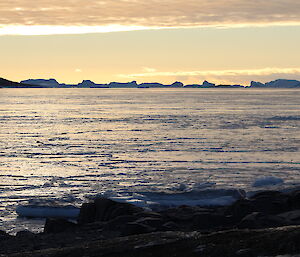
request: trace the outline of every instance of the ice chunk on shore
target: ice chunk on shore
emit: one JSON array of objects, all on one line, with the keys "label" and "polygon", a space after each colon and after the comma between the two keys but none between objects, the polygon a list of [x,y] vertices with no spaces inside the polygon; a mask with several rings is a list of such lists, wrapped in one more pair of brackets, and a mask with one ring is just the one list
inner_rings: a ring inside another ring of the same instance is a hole
[{"label": "ice chunk on shore", "polygon": [[171,207],[183,205],[196,206],[222,206],[229,205],[239,199],[244,198],[246,193],[242,190],[238,189],[206,189],[201,191],[197,190],[193,191],[177,193],[170,194],[166,193],[158,193],[144,192],[148,199],[149,199],[148,203],[151,203],[149,208],[159,208],[159,206],[164,207]]},{"label": "ice chunk on shore", "polygon": [[197,191],[205,189],[213,186],[217,184],[214,182],[202,182],[200,183],[195,183],[192,188],[193,191]]},{"label": "ice chunk on shore", "polygon": [[254,187],[259,187],[270,186],[279,185],[284,183],[283,179],[282,179],[278,177],[271,176],[267,176],[265,177],[261,177],[255,180],[252,185]]},{"label": "ice chunk on shore", "polygon": [[26,206],[18,206],[16,210],[17,214],[22,217],[46,218],[50,217],[61,218],[77,218],[81,209],[74,207],[70,206],[64,207],[60,207],[40,206],[28,205]]}]

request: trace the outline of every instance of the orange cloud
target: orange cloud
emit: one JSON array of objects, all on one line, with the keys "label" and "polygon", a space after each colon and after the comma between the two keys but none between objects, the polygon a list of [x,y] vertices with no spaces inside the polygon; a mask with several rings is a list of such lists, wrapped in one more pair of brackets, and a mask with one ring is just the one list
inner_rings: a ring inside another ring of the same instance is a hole
[{"label": "orange cloud", "polygon": [[147,28],[156,27],[183,27],[206,26],[232,26],[255,25],[286,24],[300,24],[300,1],[296,0],[226,0],[166,0],[162,1],[158,0],[89,0],[90,1],[78,0],[11,0],[0,2],[0,26],[15,25],[27,26],[37,25],[60,26],[106,26],[110,25],[133,26],[139,26]]}]

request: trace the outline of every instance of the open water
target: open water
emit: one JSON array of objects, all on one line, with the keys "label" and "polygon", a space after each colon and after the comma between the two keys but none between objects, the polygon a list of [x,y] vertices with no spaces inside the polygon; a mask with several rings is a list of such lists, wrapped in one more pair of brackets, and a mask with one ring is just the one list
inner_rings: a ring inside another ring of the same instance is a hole
[{"label": "open water", "polygon": [[[38,205],[79,205],[90,197],[99,194],[145,206],[160,202],[174,204],[179,203],[196,204],[200,201],[213,201],[213,194],[206,199],[201,198],[201,190],[214,190],[219,198],[221,189],[239,188],[248,192],[268,188],[291,188],[300,186],[300,90],[214,89],[1,89],[0,94],[0,229],[6,230],[12,233],[24,229],[40,231],[44,220],[17,218],[15,210],[17,206],[29,204]],[[254,188],[253,183],[262,177],[267,177],[266,183]],[[276,185],[266,186],[273,179]],[[169,197],[164,198],[160,192],[166,193]]]}]

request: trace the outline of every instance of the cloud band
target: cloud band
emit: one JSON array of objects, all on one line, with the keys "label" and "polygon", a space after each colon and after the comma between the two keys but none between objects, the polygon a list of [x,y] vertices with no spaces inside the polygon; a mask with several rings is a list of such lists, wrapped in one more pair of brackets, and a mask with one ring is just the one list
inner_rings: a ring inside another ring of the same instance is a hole
[{"label": "cloud band", "polygon": [[119,26],[128,27],[159,28],[184,27],[215,26],[235,26],[254,25],[261,26],[265,25],[292,24],[300,25],[300,1],[292,0],[272,0],[268,1],[262,0],[217,0],[213,1],[209,0],[138,0],[91,0],[87,1],[79,0],[38,0],[11,0],[0,2],[0,27],[11,26],[69,26],[73,27],[82,26],[86,28],[91,27]]}]

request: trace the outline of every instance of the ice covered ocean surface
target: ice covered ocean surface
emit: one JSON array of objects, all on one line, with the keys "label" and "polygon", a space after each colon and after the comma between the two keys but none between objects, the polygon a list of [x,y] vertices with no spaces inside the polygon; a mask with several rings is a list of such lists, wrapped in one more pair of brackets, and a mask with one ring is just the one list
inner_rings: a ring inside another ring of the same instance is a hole
[{"label": "ice covered ocean surface", "polygon": [[[79,205],[90,196],[101,194],[117,199],[130,201],[140,205],[145,205],[157,202],[168,204],[185,203],[190,204],[205,203],[208,199],[212,201],[228,201],[232,193],[223,189],[241,188],[249,192],[266,188],[288,188],[300,186],[300,90],[210,89],[16,89],[1,89],[0,98],[0,228],[11,232],[28,228],[34,231],[41,229],[43,221],[39,219],[30,220],[16,217],[16,207],[22,205]],[[203,197],[202,190],[206,190]]]}]

